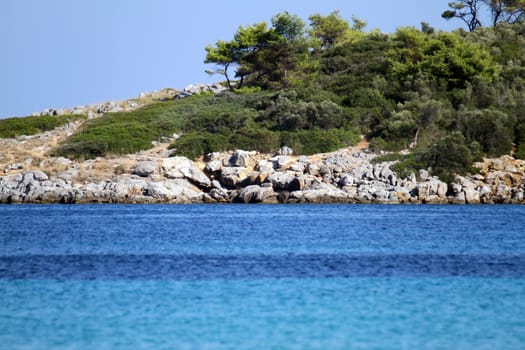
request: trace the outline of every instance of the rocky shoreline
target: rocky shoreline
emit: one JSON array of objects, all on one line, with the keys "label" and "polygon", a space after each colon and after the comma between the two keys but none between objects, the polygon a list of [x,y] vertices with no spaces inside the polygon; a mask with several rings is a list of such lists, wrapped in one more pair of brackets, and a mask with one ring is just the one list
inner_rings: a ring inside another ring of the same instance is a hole
[{"label": "rocky shoreline", "polygon": [[[363,203],[462,204],[525,203],[525,161],[506,156],[477,163],[479,173],[472,176],[456,176],[453,182],[448,184],[422,170],[405,178],[400,178],[389,168],[394,162],[372,163],[377,155],[363,150],[348,149],[324,155],[294,157],[286,147],[279,154],[274,156],[238,150],[234,152],[209,154],[206,159],[198,162],[182,157],[144,155],[135,158],[115,159],[109,166],[106,159],[89,160],[81,163],[62,158],[52,160],[62,165],[61,171],[51,174],[43,170],[31,169],[0,177],[0,203]],[[89,172],[96,173],[97,163],[103,164],[112,172],[101,172],[95,177]]]},{"label": "rocky shoreline", "polygon": [[[174,156],[167,148],[171,140],[154,144],[152,149],[138,154],[82,161],[74,161],[64,158],[49,157],[48,153],[62,140],[73,133],[82,125],[82,120],[41,134],[10,139],[0,139],[0,169],[5,173],[0,178],[0,203],[357,203],[466,204],[525,203],[525,161],[506,156],[475,163],[480,173],[469,176],[456,176],[452,183],[446,183],[422,170],[403,179],[390,169],[393,162],[373,162],[378,155],[367,151],[367,143],[330,153],[308,156],[296,156],[291,149],[284,147],[275,156],[239,150],[225,153],[213,153],[196,162],[186,158]],[[90,118],[98,118],[106,113],[135,109],[154,101],[183,98],[198,93],[219,93],[226,88],[218,84],[188,86],[182,92],[169,88],[152,93],[142,93],[137,99],[87,106],[76,107],[71,110],[46,110],[37,115],[86,114]]]}]

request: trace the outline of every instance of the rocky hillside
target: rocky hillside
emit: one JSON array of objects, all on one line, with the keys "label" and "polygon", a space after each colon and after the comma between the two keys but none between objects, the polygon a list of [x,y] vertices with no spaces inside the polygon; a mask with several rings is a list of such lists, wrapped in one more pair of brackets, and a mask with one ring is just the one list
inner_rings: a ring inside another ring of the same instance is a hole
[{"label": "rocky hillside", "polygon": [[[71,160],[66,158],[48,156],[51,149],[77,129],[84,121],[80,120],[47,132],[31,136],[21,136],[15,139],[0,139],[0,168],[3,173],[0,177],[0,203],[273,203],[525,203],[525,161],[506,156],[476,163],[479,173],[469,176],[456,176],[452,183],[446,183],[422,169],[403,178],[390,169],[393,162],[375,162],[376,154],[368,151],[368,143],[364,140],[356,146],[329,153],[306,156],[297,155],[288,147],[281,148],[278,154],[262,154],[257,152],[241,150],[219,153],[212,153],[197,161],[179,156],[173,156],[168,143],[155,143],[155,148],[135,154],[85,160]],[[134,100],[77,108],[64,113],[73,113],[79,109],[91,119],[117,109],[127,110],[140,107],[152,100],[187,96],[197,92],[210,91],[216,87],[194,86],[179,92],[170,88],[154,94],[145,94]],[[60,114],[60,111],[48,110],[45,114]]]}]

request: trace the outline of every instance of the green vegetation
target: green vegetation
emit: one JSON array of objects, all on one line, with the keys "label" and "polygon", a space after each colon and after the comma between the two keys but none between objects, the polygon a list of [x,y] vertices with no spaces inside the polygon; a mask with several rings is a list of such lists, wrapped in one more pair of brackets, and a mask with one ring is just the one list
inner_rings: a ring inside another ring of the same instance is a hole
[{"label": "green vegetation", "polygon": [[63,115],[61,116],[45,116],[16,118],[0,119],[0,138],[15,138],[22,135],[26,135],[27,136],[36,134],[42,132],[48,131],[73,121],[87,118],[83,115]]},{"label": "green vegetation", "polygon": [[[503,6],[493,26],[483,27],[477,24],[471,31],[440,32],[423,22],[421,29],[405,27],[387,35],[376,30],[365,33],[366,22],[352,17],[350,23],[335,12],[325,16],[315,14],[309,17],[309,25],[299,18],[286,12],[276,15],[269,24],[264,22],[239,28],[231,40],[220,40],[206,48],[205,62],[217,66],[215,73],[223,75],[231,91],[216,96],[204,95],[154,104],[133,112],[112,114],[87,122],[80,131],[55,150],[55,154],[87,158],[110,153],[128,153],[152,147],[151,142],[176,133],[183,135],[170,146],[178,154],[195,157],[211,152],[238,148],[273,152],[284,144],[303,154],[329,151],[357,142],[359,134],[366,134],[374,150],[400,151],[408,148],[412,154],[399,158],[395,168],[400,174],[426,167],[442,177],[471,171],[472,162],[484,156],[498,156],[511,153],[518,157],[525,158],[525,23],[517,17],[522,2],[498,2]],[[448,18],[456,18],[469,8],[457,4]]]}]

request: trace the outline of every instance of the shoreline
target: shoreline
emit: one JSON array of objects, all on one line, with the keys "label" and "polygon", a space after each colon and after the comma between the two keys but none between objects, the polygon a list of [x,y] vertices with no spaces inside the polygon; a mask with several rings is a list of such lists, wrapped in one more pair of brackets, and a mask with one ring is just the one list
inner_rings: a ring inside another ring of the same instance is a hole
[{"label": "shoreline", "polygon": [[99,158],[82,162],[47,158],[44,163],[52,170],[26,169],[0,177],[0,204],[94,204],[98,203],[117,204],[195,204],[236,203],[293,204],[525,204],[525,161],[506,156],[475,163],[480,173],[467,176],[456,176],[452,183],[446,183],[422,169],[417,175],[412,173],[406,178],[399,178],[389,167],[396,162],[372,163],[377,154],[353,148],[345,149],[323,155],[295,156],[291,154],[269,155],[239,150],[231,152],[209,154],[206,159],[195,162],[185,157],[172,157],[163,153],[162,146],[155,151],[163,154],[134,155],[113,159]]}]

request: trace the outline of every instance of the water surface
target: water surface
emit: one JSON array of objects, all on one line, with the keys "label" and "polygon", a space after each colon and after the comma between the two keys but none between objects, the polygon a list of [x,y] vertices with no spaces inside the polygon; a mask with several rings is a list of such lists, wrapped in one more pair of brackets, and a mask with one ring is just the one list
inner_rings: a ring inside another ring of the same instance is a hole
[{"label": "water surface", "polygon": [[525,206],[452,206],[306,205],[19,205],[0,207],[0,349],[130,349],[249,349],[253,348],[376,349],[524,349],[525,342]]}]

